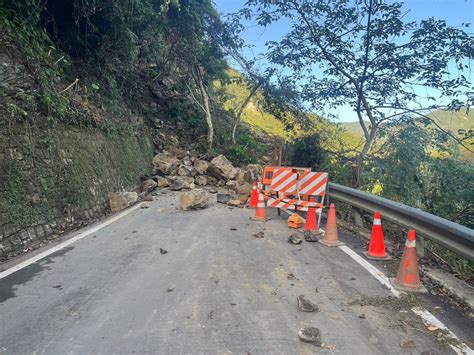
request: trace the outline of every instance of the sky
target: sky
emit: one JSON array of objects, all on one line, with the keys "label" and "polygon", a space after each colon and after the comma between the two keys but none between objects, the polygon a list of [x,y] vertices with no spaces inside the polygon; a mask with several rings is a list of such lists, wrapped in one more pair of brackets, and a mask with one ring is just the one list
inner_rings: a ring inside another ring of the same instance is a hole
[{"label": "sky", "polygon": [[[444,19],[448,25],[455,27],[459,26],[463,23],[470,23],[474,26],[474,0],[406,0],[404,3],[404,8],[409,11],[405,18],[408,21],[425,19],[431,17],[438,19]],[[253,55],[257,55],[266,52],[265,42],[272,40],[277,41],[286,33],[290,30],[289,23],[285,21],[280,21],[278,25],[265,29],[249,23],[248,29],[243,33],[243,37],[246,43],[253,46]],[[244,0],[214,0],[217,8],[223,15],[235,12],[242,8],[246,1]],[[357,121],[357,116],[350,107],[343,106],[338,109],[331,110],[330,113],[339,117],[338,122]],[[468,31],[473,33],[474,27],[469,27]]]}]

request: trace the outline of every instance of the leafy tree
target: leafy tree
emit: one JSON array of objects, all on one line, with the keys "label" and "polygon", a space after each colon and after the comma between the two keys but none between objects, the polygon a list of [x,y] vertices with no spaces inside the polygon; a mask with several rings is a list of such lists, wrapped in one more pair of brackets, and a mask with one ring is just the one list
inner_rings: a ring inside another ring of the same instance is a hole
[{"label": "leafy tree", "polygon": [[[180,9],[171,9],[169,16],[169,27],[174,33],[173,43],[176,62],[183,68],[188,68],[181,73],[181,80],[187,88],[193,100],[204,113],[208,127],[207,140],[209,149],[213,147],[214,141],[214,128],[211,104],[211,92],[213,85],[213,81],[226,76],[225,70],[227,67],[220,40],[223,28],[219,15],[215,9],[211,0],[182,0]],[[193,79],[191,83],[189,77]]]},{"label": "leafy tree", "polygon": [[310,167],[319,170],[327,158],[326,152],[322,149],[318,135],[310,135],[297,139],[292,145],[292,150],[290,154],[290,160],[293,166]]},{"label": "leafy tree", "polygon": [[[383,0],[248,0],[239,15],[249,19],[255,19],[260,26],[269,26],[283,19],[289,22],[291,30],[278,42],[269,42],[268,60],[274,65],[282,66],[291,72],[288,79],[301,84],[302,98],[316,109],[350,104],[356,113],[364,135],[364,144],[355,160],[353,185],[359,188],[363,167],[380,127],[388,121],[408,113],[430,120],[426,113],[442,105],[438,104],[448,102],[448,108],[458,108],[469,84],[463,73],[469,69],[465,59],[474,57],[474,39],[461,29],[449,27],[444,20],[429,19],[420,21],[406,21],[402,3]],[[416,89],[420,87],[429,89],[437,95],[425,95],[426,91]],[[448,65],[454,65],[457,71],[449,71]]]},{"label": "leafy tree", "polygon": [[474,224],[474,166],[470,163],[456,159],[459,152],[456,146],[451,145],[445,135],[434,129],[429,129],[413,122],[405,121],[389,128],[389,132],[383,132],[390,138],[382,145],[380,155],[370,164],[372,166],[369,179],[379,182],[382,196],[422,209],[426,211],[472,228]]}]

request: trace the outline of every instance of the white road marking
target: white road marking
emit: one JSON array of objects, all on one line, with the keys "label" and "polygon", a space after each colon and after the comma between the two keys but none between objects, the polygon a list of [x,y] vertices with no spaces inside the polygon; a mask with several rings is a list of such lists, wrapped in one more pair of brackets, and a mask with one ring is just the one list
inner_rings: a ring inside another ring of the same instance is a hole
[{"label": "white road marking", "polygon": [[386,286],[395,297],[400,298],[400,292],[393,287],[388,278],[385,274],[380,271],[374,266],[364,259],[351,249],[345,245],[337,247],[348,255],[359,264],[363,267],[371,274],[381,283]]},{"label": "white road marking", "polygon": [[158,310],[156,309],[154,309],[154,310],[145,323],[144,328],[144,330],[148,330],[149,325],[152,321],[156,314]]},{"label": "white road marking", "polygon": [[72,244],[77,241],[82,239],[89,235],[94,233],[103,228],[115,222],[125,216],[129,214],[139,208],[141,204],[139,203],[134,206],[110,218],[94,227],[91,228],[57,245],[34,256],[4,271],[0,272],[0,280],[30,265],[60,250]]},{"label": "white road marking", "polygon": [[413,312],[421,317],[426,326],[433,326],[439,329],[443,330],[447,332],[446,336],[457,341],[459,344],[448,344],[456,353],[460,355],[467,354],[471,355],[474,354],[473,350],[469,348],[466,344],[462,343],[458,337],[450,330],[437,318],[433,314],[428,311],[424,310],[420,308],[412,308]]},{"label": "white road marking", "polygon": [[[422,318],[423,322],[428,326],[431,325],[447,332],[447,336],[457,342],[457,344],[448,344],[458,355],[474,355],[474,351],[471,349],[464,343],[436,317],[428,311],[420,308],[412,308],[413,312]],[[337,247],[348,255],[359,264],[363,267],[381,283],[386,286],[395,297],[400,298],[400,293],[398,290],[394,289],[387,276],[347,246],[344,245]]]}]

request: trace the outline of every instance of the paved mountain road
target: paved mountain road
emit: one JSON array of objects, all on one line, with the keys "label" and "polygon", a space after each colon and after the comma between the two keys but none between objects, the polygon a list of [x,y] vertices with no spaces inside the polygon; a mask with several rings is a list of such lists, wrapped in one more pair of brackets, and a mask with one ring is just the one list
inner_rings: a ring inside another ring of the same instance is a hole
[{"label": "paved mountain road", "polygon": [[[206,210],[184,212],[176,209],[178,199],[176,193],[168,193],[152,203],[150,209],[137,209],[124,217],[60,251],[0,280],[0,354],[32,353],[37,354],[82,354],[95,353],[110,354],[157,353],[170,354],[193,353],[211,354],[234,353],[252,354],[267,353],[292,354],[329,353],[354,354],[417,354],[431,349],[436,354],[453,353],[449,347],[434,340],[418,318],[409,311],[412,299],[393,299],[377,280],[338,248],[328,248],[318,243],[289,244],[286,240],[290,233],[284,220],[271,211],[272,220],[262,223],[252,221],[253,210],[231,208],[214,204]],[[322,348],[300,342],[296,334],[302,326],[314,326],[320,328],[322,340],[326,345]],[[301,293],[322,309],[316,313],[298,312],[296,299]],[[408,336],[415,340],[416,348],[401,348],[400,341]],[[258,239],[251,235],[263,230],[266,238]],[[167,249],[167,254],[160,254],[160,248]]]}]

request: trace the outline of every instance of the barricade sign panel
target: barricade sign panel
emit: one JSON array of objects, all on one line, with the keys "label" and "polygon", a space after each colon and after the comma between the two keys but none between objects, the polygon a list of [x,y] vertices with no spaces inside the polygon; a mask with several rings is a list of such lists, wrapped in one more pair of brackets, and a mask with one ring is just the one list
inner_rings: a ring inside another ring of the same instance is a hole
[{"label": "barricade sign panel", "polygon": [[271,180],[270,191],[285,193],[285,195],[292,195],[296,193],[297,181],[297,174],[293,170],[287,169],[275,169]]},{"label": "barricade sign panel", "polygon": [[308,172],[300,176],[298,180],[298,193],[301,195],[324,196],[326,192],[326,188],[328,180],[328,174],[321,172]]},{"label": "barricade sign panel", "polygon": [[[281,167],[275,166],[265,166],[262,178],[263,191],[268,207],[301,211],[308,211],[308,207],[315,207],[319,216],[323,207],[324,200],[326,193],[328,181],[328,174],[324,172],[311,172],[311,169],[307,168]],[[314,197],[315,202],[310,202],[310,197]]]}]

